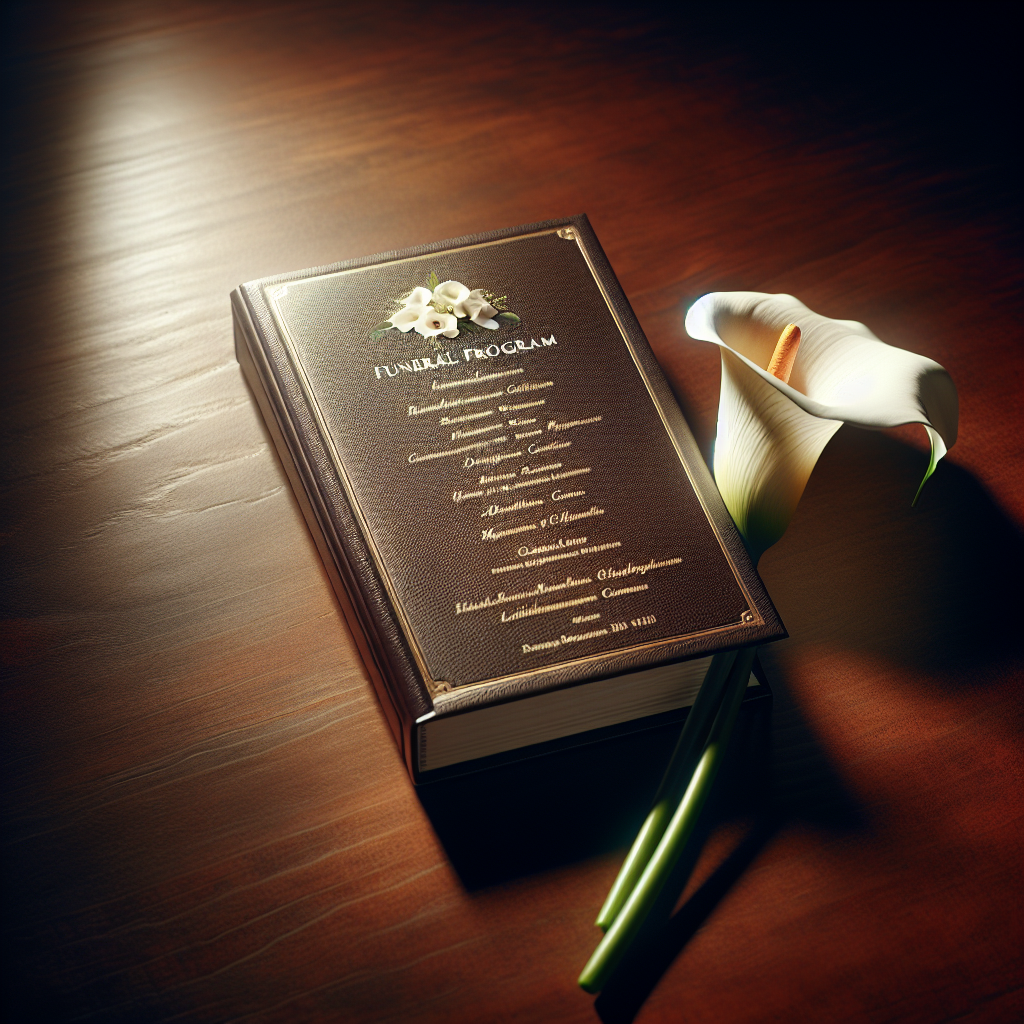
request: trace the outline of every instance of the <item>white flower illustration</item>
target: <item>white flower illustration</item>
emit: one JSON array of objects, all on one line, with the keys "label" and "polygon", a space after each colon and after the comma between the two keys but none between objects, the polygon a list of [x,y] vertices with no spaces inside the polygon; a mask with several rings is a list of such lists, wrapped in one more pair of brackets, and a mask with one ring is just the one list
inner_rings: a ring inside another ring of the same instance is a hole
[{"label": "white flower illustration", "polygon": [[485,299],[483,289],[476,289],[466,295],[463,304],[465,311],[464,315],[478,325],[492,330],[497,329],[500,325],[494,318],[499,311]]},{"label": "white flower illustration", "polygon": [[418,333],[426,338],[433,338],[443,334],[446,338],[453,338],[458,336],[459,330],[456,316],[449,313],[440,313],[428,306],[420,315],[413,326]]},{"label": "white flower illustration", "polygon": [[420,316],[426,312],[426,307],[422,306],[407,306],[391,317],[391,325],[403,333],[406,333],[415,326]]},{"label": "white flower illustration", "polygon": [[427,286],[414,287],[407,295],[397,301],[401,308],[386,321],[371,330],[371,338],[378,341],[386,331],[393,329],[406,333],[414,329],[421,335],[430,339],[436,351],[439,347],[438,337],[455,338],[463,331],[469,334],[479,333],[484,328],[491,330],[520,323],[520,317],[505,308],[507,296],[498,296],[485,289],[471,290],[461,282],[454,280],[439,281],[435,272],[431,271],[427,279]]},{"label": "white flower illustration", "polygon": [[434,307],[446,311],[451,311],[458,319],[468,319],[480,326],[490,329],[497,329],[500,325],[494,318],[499,312],[487,299],[483,288],[471,291],[459,281],[449,280],[440,284],[434,289],[431,300]]},{"label": "white flower illustration", "polygon": [[[917,422],[924,426],[931,443],[931,457],[922,485],[957,437],[958,395],[948,372],[931,359],[885,344],[861,323],[821,317],[791,295],[724,291],[703,296],[689,309],[684,326],[692,337],[719,345],[722,353],[722,383],[714,461],[715,478],[728,509],[755,559],[784,534],[820,452],[844,421],[874,430]],[[791,322],[801,328],[802,339],[789,385],[765,371],[782,329]]]},{"label": "white flower illustration", "polygon": [[427,288],[420,286],[416,286],[402,301],[403,307],[423,307],[427,305],[431,302],[433,297],[431,291]]},{"label": "white flower illustration", "polygon": [[431,300],[432,296],[430,291],[423,287],[416,287],[402,301],[402,309],[391,317],[390,325],[405,334],[414,327],[419,319],[427,310],[427,305]]},{"label": "white flower illustration", "polygon": [[[451,280],[438,284],[434,289],[430,301],[438,307],[446,311],[450,308],[452,313],[458,318],[467,316],[463,303],[470,294],[470,290],[460,282]],[[418,292],[426,289],[417,289]]]}]

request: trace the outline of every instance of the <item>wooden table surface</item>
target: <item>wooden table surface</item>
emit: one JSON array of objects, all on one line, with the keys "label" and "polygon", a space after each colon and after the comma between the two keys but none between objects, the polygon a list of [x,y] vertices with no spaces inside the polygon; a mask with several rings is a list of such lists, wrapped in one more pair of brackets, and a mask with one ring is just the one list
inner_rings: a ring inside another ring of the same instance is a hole
[{"label": "wooden table surface", "polygon": [[[464,1022],[1012,1021],[1022,1015],[1021,356],[1019,129],[1009,15],[977,4],[941,25],[796,24],[797,15],[662,13],[652,9],[237,3],[8,4],[2,468],[5,1004],[7,1021]],[[592,922],[653,789],[668,738],[556,758],[419,797],[410,785],[310,537],[233,356],[228,294],[241,280],[578,211],[588,213],[706,453],[714,436],[718,355],[683,333],[684,308],[706,290],[791,291],[822,314],[862,320],[884,339],[939,360],[960,388],[961,437],[914,509],[909,504],[925,465],[923,431],[840,431],[819,463],[788,535],[762,559],[761,573],[791,635],[763,655],[776,693],[768,751],[749,736],[708,824],[709,839],[671,924],[595,1004],[574,982],[599,937]]]}]

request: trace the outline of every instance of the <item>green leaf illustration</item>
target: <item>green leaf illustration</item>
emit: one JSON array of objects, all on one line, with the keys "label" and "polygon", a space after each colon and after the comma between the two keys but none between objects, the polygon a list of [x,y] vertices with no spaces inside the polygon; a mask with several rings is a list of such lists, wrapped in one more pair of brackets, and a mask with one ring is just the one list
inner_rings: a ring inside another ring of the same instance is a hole
[{"label": "green leaf illustration", "polygon": [[496,315],[495,319],[504,324],[512,325],[520,323],[521,319],[516,314],[509,312],[501,312]]},{"label": "green leaf illustration", "polygon": [[390,322],[385,322],[378,325],[372,329],[372,333],[378,333],[392,328],[394,325]]},{"label": "green leaf illustration", "polygon": [[460,319],[457,322],[460,333],[464,331],[470,334],[481,333],[484,329],[471,320],[465,319]]},{"label": "green leaf illustration", "polygon": [[432,291],[437,288],[440,282],[435,272],[432,269],[427,279],[427,288]]}]

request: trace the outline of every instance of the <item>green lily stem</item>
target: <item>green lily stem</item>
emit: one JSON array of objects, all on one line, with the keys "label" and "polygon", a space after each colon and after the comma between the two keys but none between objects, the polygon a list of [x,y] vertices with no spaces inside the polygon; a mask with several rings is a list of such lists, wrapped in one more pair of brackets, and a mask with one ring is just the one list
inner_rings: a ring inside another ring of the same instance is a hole
[{"label": "green lily stem", "polygon": [[745,648],[738,653],[727,681],[722,703],[716,715],[699,761],[684,795],[656,849],[638,881],[579,977],[578,984],[587,992],[596,993],[601,989],[639,930],[669,877],[697,823],[723,759],[747,685],[755,654],[754,648]]},{"label": "green lily stem", "polygon": [[638,881],[668,827],[682,795],[694,772],[707,740],[712,721],[721,704],[724,689],[737,655],[736,650],[717,654],[712,659],[662,780],[651,809],[632,846],[597,918],[596,925],[604,931],[611,925]]}]

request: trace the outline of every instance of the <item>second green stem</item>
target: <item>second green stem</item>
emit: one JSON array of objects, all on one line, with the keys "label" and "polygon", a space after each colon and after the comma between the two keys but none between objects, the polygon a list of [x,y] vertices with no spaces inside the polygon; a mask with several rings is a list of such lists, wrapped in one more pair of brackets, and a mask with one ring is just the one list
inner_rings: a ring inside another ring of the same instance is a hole
[{"label": "second green stem", "polygon": [[598,916],[596,925],[606,931],[625,903],[664,834],[695,769],[705,743],[712,721],[720,706],[725,685],[737,656],[736,650],[714,655],[665,772],[651,809],[632,846]]},{"label": "second green stem", "polygon": [[641,927],[684,850],[710,792],[725,752],[747,685],[755,654],[753,647],[740,650],[729,676],[725,693],[692,778],[665,832],[637,882],[580,976],[579,984],[587,992],[599,991]]}]

